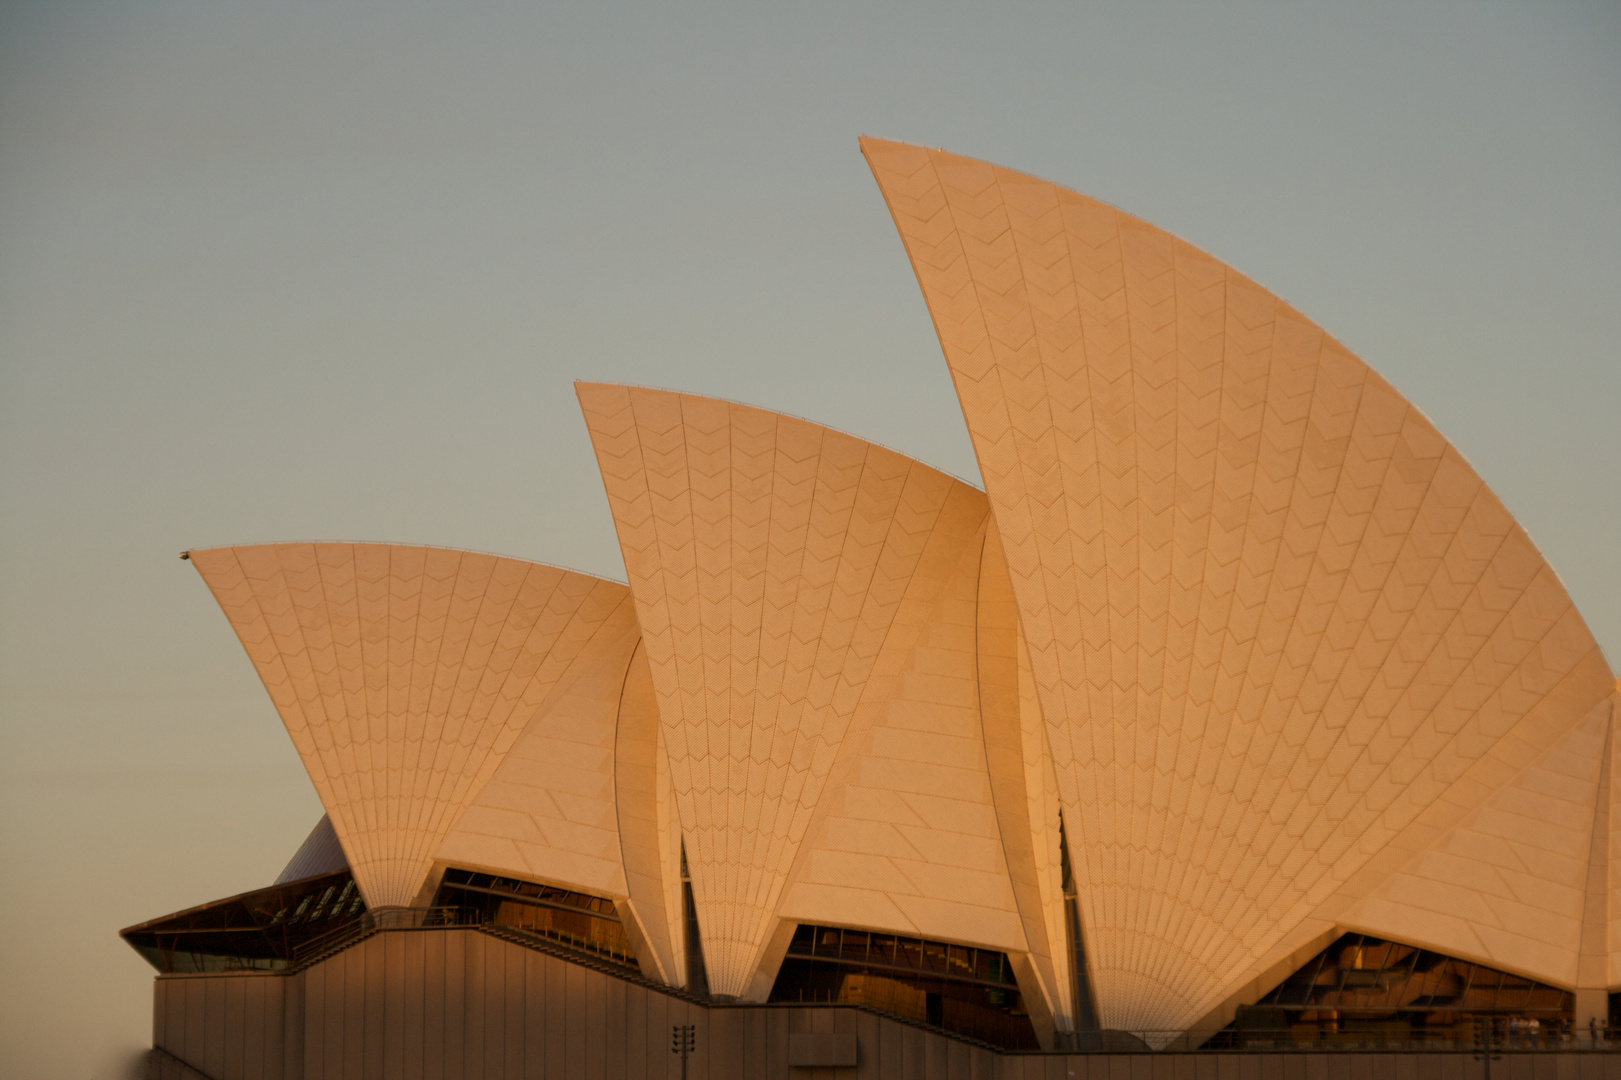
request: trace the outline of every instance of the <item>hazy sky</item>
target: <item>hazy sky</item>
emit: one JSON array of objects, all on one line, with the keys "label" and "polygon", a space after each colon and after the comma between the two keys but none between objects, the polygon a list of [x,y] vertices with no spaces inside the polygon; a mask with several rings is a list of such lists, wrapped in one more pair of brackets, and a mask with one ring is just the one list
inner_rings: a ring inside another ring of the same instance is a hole
[{"label": "hazy sky", "polygon": [[115,936],[119,927],[270,882],[321,812],[266,694],[182,548],[252,541],[362,538],[481,548],[622,578],[621,561],[571,381],[629,380],[733,398],[836,426],[979,481],[966,434],[914,277],[855,141],[860,132],[944,147],[1071,185],[1168,228],[1286,297],[1407,393],[1469,457],[1554,564],[1614,664],[1621,655],[1621,4],[1514,4],[741,4],[737,5],[49,2],[0,5],[0,914],[0,1074],[38,1078],[104,1076],[150,1039],[150,968]]}]

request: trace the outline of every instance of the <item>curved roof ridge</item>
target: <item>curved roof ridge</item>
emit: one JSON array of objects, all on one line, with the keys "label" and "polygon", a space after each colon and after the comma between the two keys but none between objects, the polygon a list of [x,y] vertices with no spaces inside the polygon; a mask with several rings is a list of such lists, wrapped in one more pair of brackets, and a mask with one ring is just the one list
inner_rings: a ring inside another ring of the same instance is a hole
[{"label": "curved roof ridge", "polygon": [[625,382],[580,379],[573,382],[576,388],[585,385],[623,387],[629,389],[643,390],[711,401],[722,404],[739,406],[802,422],[826,431],[845,436],[898,455],[980,491],[985,489],[967,478],[887,444],[835,426],[823,423],[797,414],[738,400],[665,387]]},{"label": "curved roof ridge", "polygon": [[454,552],[492,557],[558,570],[615,584],[628,586],[628,582],[615,577],[587,571],[557,563],[499,552],[448,545],[387,541],[340,539],[297,539],[281,541],[258,541],[240,544],[219,544],[190,547],[180,553],[180,559],[189,559],[193,553],[220,550],[236,550],[306,544],[317,545],[350,545]]}]

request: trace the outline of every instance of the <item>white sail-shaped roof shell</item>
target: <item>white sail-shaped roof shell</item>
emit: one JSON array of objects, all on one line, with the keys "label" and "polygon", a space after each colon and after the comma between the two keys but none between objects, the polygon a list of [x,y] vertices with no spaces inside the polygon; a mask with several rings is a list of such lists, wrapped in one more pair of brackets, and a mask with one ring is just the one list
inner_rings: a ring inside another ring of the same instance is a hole
[{"label": "white sail-shaped roof shell", "polygon": [[[1355,897],[1371,920],[1373,879],[1390,874],[1567,738],[1611,691],[1613,676],[1555,574],[1458,452],[1392,387],[1302,315],[1231,268],[1143,221],[1048,182],[944,152],[867,138],[861,142],[916,271],[960,399],[1006,555],[1076,861],[1088,956],[1104,1025],[1132,1029],[1183,1029],[1234,996],[1257,972],[1317,938]],[[1573,973],[1580,919],[1559,943],[1515,954],[1523,968]]]}]

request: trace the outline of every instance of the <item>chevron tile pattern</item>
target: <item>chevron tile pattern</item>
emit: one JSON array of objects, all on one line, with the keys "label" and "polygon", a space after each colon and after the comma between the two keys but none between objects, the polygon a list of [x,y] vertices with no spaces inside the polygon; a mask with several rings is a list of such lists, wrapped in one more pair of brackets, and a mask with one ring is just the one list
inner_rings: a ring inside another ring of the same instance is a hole
[{"label": "chevron tile pattern", "polygon": [[471,552],[403,545],[273,544],[192,551],[189,558],[211,589],[261,677],[327,810],[368,906],[409,905],[423,883],[434,852],[497,769],[532,717],[545,711],[561,680],[605,627],[623,629],[629,605],[626,586],[543,565]]},{"label": "chevron tile pattern", "polygon": [[783,885],[885,639],[943,511],[968,485],[890,451],[802,421],[709,398],[584,382],[577,389],[605,484],[641,624],[693,883],[711,991],[723,995],[744,995],[772,931]]},{"label": "chevron tile pattern", "polygon": [[627,896],[628,890],[621,851],[620,816],[616,791],[616,747],[622,693],[639,633],[628,591],[620,586],[621,599],[596,630],[589,648],[581,652],[557,682],[488,781],[461,814],[434,855],[442,863],[541,880],[609,896]]},{"label": "chevron tile pattern", "polygon": [[[807,860],[795,873],[791,896],[783,902],[783,915],[805,922],[821,922],[977,942],[1007,951],[1028,951],[1008,874],[986,760],[986,737],[981,723],[975,661],[975,597],[982,532],[958,549],[958,562],[913,626],[895,625],[865,695],[873,713],[859,739],[846,739],[850,769],[829,786]],[[984,527],[984,503],[980,498],[976,523]]]},{"label": "chevron tile pattern", "polygon": [[891,211],[931,312],[969,427],[1006,558],[1076,867],[1093,981],[1106,1027],[1176,1029],[1198,1020],[1315,911],[1369,867],[1397,868],[1420,844],[1396,841],[1441,799],[1463,815],[1486,807],[1510,746],[1520,768],[1553,750],[1611,690],[1613,677],[1554,573],[1457,451],[1385,381],[1299,313],[1222,263],[1144,222],[1044,181],[940,151],[865,138],[861,145]]},{"label": "chevron tile pattern", "polygon": [[[1468,804],[1455,824],[1441,831],[1359,902],[1337,914],[1336,923],[1423,942],[1449,954],[1484,957],[1497,967],[1517,971],[1537,970],[1560,985],[1602,985],[1602,973],[1592,982],[1580,982],[1577,973],[1594,817],[1600,790],[1600,773],[1610,726],[1609,701],[1604,701],[1550,748],[1539,754],[1525,747],[1529,767],[1509,772],[1510,779],[1476,804]],[[1549,961],[1557,956],[1558,968],[1551,971]],[[1518,750],[1510,736],[1507,749]],[[1400,838],[1390,845],[1400,851]]]}]

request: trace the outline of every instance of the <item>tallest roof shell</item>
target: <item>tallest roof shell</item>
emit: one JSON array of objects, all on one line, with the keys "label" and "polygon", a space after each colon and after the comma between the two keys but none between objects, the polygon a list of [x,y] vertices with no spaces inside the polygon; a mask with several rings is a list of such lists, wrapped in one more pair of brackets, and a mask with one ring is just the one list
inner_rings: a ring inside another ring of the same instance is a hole
[{"label": "tallest roof shell", "polygon": [[1604,659],[1551,568],[1461,455],[1391,386],[1309,320],[1231,268],[1148,223],[1045,181],[936,150],[866,138],[861,143],[914,266],[957,389],[1007,558],[1076,862],[1089,961],[1104,1025],[1134,1029],[1183,1029],[1218,1005],[1384,851],[1411,849],[1421,813],[1445,799],[1466,810],[1577,725],[1612,689]]}]

